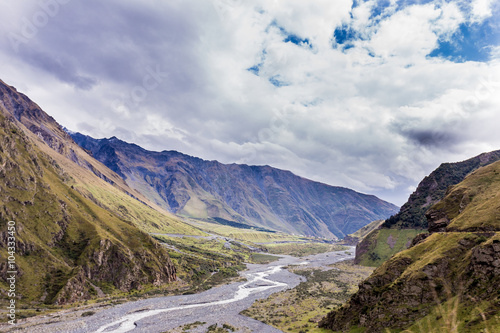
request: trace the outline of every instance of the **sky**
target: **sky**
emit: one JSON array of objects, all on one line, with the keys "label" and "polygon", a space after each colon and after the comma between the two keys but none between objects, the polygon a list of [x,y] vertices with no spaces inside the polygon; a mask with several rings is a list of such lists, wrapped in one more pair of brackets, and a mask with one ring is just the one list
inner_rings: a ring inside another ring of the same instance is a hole
[{"label": "sky", "polygon": [[292,171],[302,177],[375,195],[401,206],[423,178],[442,163],[460,161],[488,151],[500,149],[500,0],[449,1],[389,0],[378,1],[326,0],[105,0],[28,0],[1,2],[0,10],[0,79],[26,94],[66,128],[99,138],[115,136],[154,151],[176,150],[187,154],[221,162],[271,166]]}]

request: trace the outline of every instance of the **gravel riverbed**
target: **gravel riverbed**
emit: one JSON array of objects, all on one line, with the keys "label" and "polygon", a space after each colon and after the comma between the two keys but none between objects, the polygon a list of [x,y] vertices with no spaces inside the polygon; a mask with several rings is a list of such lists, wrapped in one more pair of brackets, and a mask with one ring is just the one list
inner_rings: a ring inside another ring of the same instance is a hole
[{"label": "gravel riverbed", "polygon": [[141,333],[181,332],[181,326],[198,322],[205,323],[191,329],[189,332],[206,332],[207,327],[216,323],[220,326],[227,324],[237,329],[237,332],[245,332],[272,333],[281,331],[263,323],[239,314],[243,310],[251,306],[255,300],[267,298],[271,294],[286,289],[295,287],[302,281],[303,277],[293,274],[284,268],[289,265],[301,265],[313,267],[325,267],[336,262],[353,258],[354,247],[346,251],[338,251],[309,256],[304,258],[297,258],[283,255],[280,260],[264,265],[247,264],[248,270],[241,273],[248,281],[238,282],[220,286],[198,294],[160,297],[130,302],[102,309],[94,308],[95,314],[87,317],[80,316],[86,310],[69,310],[63,311],[43,317],[36,317],[21,321],[14,327],[2,326],[9,332],[51,332],[85,333],[90,332],[122,333],[126,332]]}]

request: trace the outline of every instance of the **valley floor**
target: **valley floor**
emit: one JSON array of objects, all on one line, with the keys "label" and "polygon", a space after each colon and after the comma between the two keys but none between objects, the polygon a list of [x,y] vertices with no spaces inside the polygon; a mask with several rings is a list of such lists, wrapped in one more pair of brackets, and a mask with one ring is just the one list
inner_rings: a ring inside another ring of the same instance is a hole
[{"label": "valley floor", "polygon": [[76,333],[99,332],[146,332],[150,333],[175,332],[217,332],[214,325],[218,325],[218,332],[281,332],[280,330],[240,314],[244,310],[250,307],[256,300],[268,298],[271,294],[295,287],[306,280],[303,276],[295,274],[284,268],[292,265],[296,265],[304,269],[319,269],[343,260],[352,259],[354,251],[351,247],[348,251],[339,251],[319,254],[301,258],[282,256],[280,260],[267,264],[249,264],[247,271],[241,273],[247,282],[236,282],[220,286],[198,294],[177,296],[159,297],[126,303],[103,309],[69,311],[52,314],[44,318],[38,317],[31,318],[10,329],[7,325],[2,328],[9,332],[66,332]]},{"label": "valley floor", "polygon": [[352,294],[358,290],[358,285],[372,273],[373,268],[354,265],[352,259],[335,263],[327,267],[295,266],[290,267],[289,270],[306,278],[306,281],[301,282],[297,287],[273,294],[265,300],[258,300],[248,309],[241,313],[245,315],[271,325],[285,332],[303,332],[316,333],[332,331],[318,328],[318,323],[329,312],[347,302]]}]

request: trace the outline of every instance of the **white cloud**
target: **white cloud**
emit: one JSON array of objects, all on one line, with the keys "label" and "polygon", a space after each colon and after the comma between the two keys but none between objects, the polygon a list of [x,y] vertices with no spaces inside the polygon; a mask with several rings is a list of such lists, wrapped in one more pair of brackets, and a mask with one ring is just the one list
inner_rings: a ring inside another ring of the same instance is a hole
[{"label": "white cloud", "polygon": [[441,11],[431,4],[422,6],[412,6],[398,12],[389,18],[381,22],[379,30],[367,44],[373,51],[376,55],[380,55],[384,58],[393,57],[400,59],[404,59],[407,63],[411,63],[424,57],[432,51],[437,45],[438,36],[433,31],[433,26],[432,22],[438,19]]},{"label": "white cloud", "polygon": [[[455,3],[437,2],[401,8],[394,1],[376,21],[371,17],[376,1],[363,2],[351,11],[352,1],[270,1],[214,0],[210,2],[194,0],[156,2],[112,1],[106,4],[90,0],[86,2],[70,2],[31,40],[16,53],[6,43],[0,50],[1,78],[26,93],[65,126],[98,137],[117,136],[155,150],[172,149],[209,159],[217,159],[227,163],[268,164],[290,170],[304,177],[381,195],[400,204],[405,201],[410,187],[442,162],[460,160],[497,147],[500,143],[497,133],[499,99],[498,88],[489,76],[500,68],[495,61],[457,63],[427,56],[441,40],[449,40],[460,25],[471,17],[484,19],[488,14],[478,2],[474,2],[474,11],[465,12]],[[39,6],[33,0],[0,12],[0,27],[6,31],[24,16],[33,15]],[[352,40],[353,49],[334,48],[333,33],[343,23],[356,30],[361,38]],[[312,47],[285,42],[287,33],[309,41]],[[164,74],[153,89],[149,76],[156,68]],[[272,77],[287,85],[277,88],[270,81]],[[58,62],[42,61],[40,54]],[[247,69],[258,66],[258,76]],[[81,78],[87,78],[91,84],[84,85]]]},{"label": "white cloud", "polygon": [[492,6],[494,2],[494,0],[473,0],[471,3],[471,21],[475,22],[479,22],[484,20],[492,15]]},{"label": "white cloud", "polygon": [[456,3],[452,2],[442,4],[440,8],[442,14],[435,20],[433,30],[439,37],[443,39],[450,40],[451,36],[456,32],[460,24],[464,23],[466,20],[464,15]]}]

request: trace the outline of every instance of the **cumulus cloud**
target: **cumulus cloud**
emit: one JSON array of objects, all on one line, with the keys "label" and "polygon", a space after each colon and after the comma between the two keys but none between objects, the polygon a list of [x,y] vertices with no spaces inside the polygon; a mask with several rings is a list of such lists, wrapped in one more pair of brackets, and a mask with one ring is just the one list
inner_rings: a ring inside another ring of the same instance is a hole
[{"label": "cumulus cloud", "polygon": [[[154,150],[170,149],[228,163],[265,164],[290,170],[304,177],[379,195],[401,205],[419,180],[442,162],[460,160],[485,151],[499,148],[500,138],[495,127],[498,122],[499,90],[498,38],[494,39],[496,6],[492,0],[478,0],[471,2],[437,1],[422,3],[398,1],[294,1],[190,0],[161,2],[155,1],[73,1],[47,0],[10,4],[0,12],[1,46],[1,78],[26,93],[66,127],[97,137],[116,136]],[[477,62],[465,48],[469,29],[490,32],[487,39],[474,42],[489,59]],[[31,23],[36,29],[25,33]]]},{"label": "cumulus cloud", "polygon": [[492,7],[494,3],[494,0],[473,0],[475,1],[471,1],[471,9],[472,7],[471,13],[472,21],[475,22],[479,22],[491,16],[492,14]]}]

